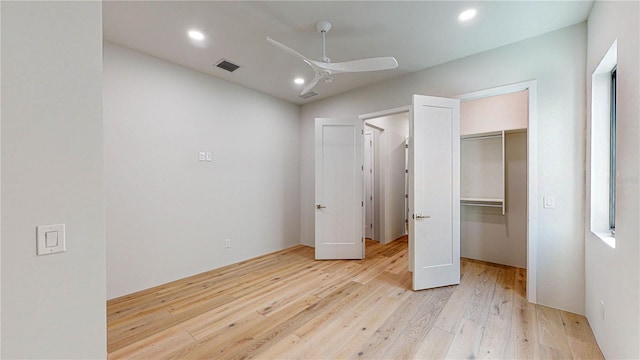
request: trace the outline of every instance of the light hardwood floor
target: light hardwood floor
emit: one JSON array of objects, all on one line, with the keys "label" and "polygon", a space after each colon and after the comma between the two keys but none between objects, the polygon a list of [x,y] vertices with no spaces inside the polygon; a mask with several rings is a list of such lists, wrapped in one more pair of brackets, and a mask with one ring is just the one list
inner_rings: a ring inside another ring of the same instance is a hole
[{"label": "light hardwood floor", "polygon": [[525,298],[526,270],[467,259],[462,260],[462,277],[460,285],[415,292],[410,290],[411,277],[407,269],[407,238],[383,245],[367,240],[367,259],[360,261],[313,261],[313,248],[299,246],[222,268],[113,300],[108,302],[108,359],[316,359],[367,358],[371,359],[444,358],[463,359],[482,358],[603,359],[586,319],[582,316],[528,303]]}]

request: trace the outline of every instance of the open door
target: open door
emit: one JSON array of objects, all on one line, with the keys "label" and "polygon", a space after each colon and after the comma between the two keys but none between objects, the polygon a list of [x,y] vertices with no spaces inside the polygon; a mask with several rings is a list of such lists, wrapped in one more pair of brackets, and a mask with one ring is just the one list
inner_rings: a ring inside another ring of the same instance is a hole
[{"label": "open door", "polygon": [[410,120],[409,167],[409,205],[411,214],[409,221],[410,269],[413,273],[413,289],[418,290],[456,284],[460,284],[460,206],[459,183],[459,115],[460,101],[456,99],[414,95]]},{"label": "open door", "polygon": [[315,123],[315,185],[316,211],[315,220],[315,259],[362,259],[364,255],[363,225],[364,221],[363,160],[363,121],[359,119],[340,119],[318,118]]}]

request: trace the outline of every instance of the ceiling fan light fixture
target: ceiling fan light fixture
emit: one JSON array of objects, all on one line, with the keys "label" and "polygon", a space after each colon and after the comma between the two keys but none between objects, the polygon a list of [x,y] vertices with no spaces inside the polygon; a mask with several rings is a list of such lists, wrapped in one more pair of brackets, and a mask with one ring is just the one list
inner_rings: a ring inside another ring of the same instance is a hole
[{"label": "ceiling fan light fixture", "polygon": [[459,14],[458,19],[461,22],[466,22],[474,18],[477,14],[477,10],[472,8],[470,9],[465,10]]}]

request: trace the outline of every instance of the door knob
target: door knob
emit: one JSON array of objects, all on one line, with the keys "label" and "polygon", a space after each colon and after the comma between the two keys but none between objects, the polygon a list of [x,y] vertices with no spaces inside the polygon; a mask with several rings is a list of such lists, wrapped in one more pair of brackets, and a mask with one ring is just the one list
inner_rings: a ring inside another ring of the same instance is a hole
[{"label": "door knob", "polygon": [[327,207],[320,204],[317,204],[316,207],[318,209],[323,209]]},{"label": "door knob", "polygon": [[414,215],[414,219],[427,219],[432,217],[428,215]]}]

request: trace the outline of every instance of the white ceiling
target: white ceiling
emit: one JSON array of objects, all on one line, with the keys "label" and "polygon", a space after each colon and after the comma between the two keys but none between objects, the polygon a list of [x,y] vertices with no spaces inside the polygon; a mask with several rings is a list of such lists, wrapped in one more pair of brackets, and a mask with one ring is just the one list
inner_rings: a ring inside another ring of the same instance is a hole
[{"label": "white ceiling", "polygon": [[[103,1],[104,39],[292,102],[301,104],[335,95],[347,91],[532,37],[581,22],[586,20],[594,1],[588,1],[342,1],[255,2],[235,1]],[[296,75],[311,81],[314,73],[308,65],[267,43],[265,38],[269,36],[314,59],[321,58],[321,35],[315,31],[315,22],[328,19],[334,26],[327,35],[327,55],[335,62],[382,56],[394,56],[399,62],[398,69],[375,72],[336,75],[332,84],[321,83],[313,90],[320,94],[305,101],[299,97],[302,86],[292,83]],[[459,12],[471,7],[478,9],[477,18],[462,25],[457,19]],[[237,71],[230,73],[212,66],[223,58],[242,66]],[[186,34],[189,29],[198,29],[207,36],[201,44],[189,39]]]}]

